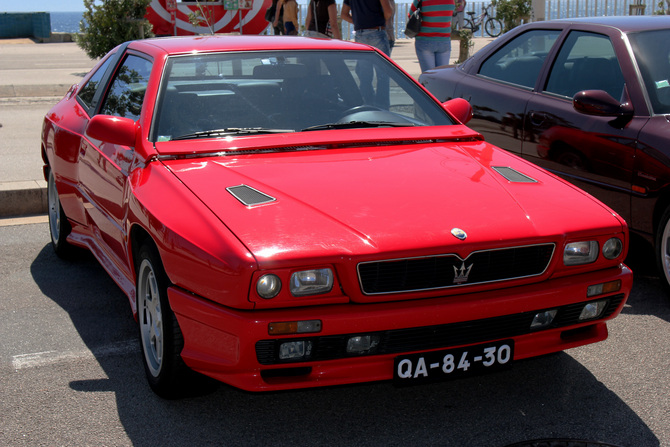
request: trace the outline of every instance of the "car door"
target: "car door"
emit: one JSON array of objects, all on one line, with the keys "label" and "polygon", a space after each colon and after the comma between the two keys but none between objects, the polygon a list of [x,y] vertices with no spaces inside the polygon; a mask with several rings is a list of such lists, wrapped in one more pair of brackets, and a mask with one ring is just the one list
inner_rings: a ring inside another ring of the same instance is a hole
[{"label": "car door", "polygon": [[505,149],[520,154],[524,137],[523,116],[527,104],[534,94],[533,92],[546,59],[556,41],[561,33],[561,29],[533,29],[516,36],[484,60],[476,70],[476,76],[470,76],[458,85],[454,95],[468,100],[473,106],[473,117],[468,126],[486,135],[487,141]]},{"label": "car door", "polygon": [[[104,250],[106,258],[117,264],[116,268],[127,269],[122,259],[126,259],[126,238],[127,230],[125,224],[127,197],[128,177],[134,158],[134,148],[96,140],[87,135],[80,147],[79,160],[79,179],[82,192],[88,202],[86,213],[99,249]],[[149,59],[139,54],[127,53],[112,78],[99,110],[101,114],[130,118],[135,120],[139,118],[152,65]]]},{"label": "car door", "polygon": [[611,35],[584,30],[571,29],[563,41],[539,94],[533,97],[528,103],[524,119],[527,136],[523,142],[522,152],[524,157],[535,163],[560,175],[605,202],[630,222],[630,201],[638,135],[647,119],[638,117],[616,118],[612,116],[588,115],[577,111],[573,105],[573,98],[577,92],[588,90],[603,90],[620,103],[630,102],[627,85],[635,84],[636,79],[625,79],[620,61],[628,59],[622,37],[614,31]]}]

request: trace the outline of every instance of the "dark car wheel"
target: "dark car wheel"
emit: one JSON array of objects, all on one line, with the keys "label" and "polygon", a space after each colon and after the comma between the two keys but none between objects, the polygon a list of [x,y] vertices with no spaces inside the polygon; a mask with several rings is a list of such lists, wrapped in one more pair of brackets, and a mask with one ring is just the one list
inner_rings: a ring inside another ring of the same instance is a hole
[{"label": "dark car wheel", "polygon": [[183,337],[176,318],[170,307],[167,296],[169,281],[163,267],[156,247],[152,244],[145,244],[139,251],[136,293],[140,339],[146,375],[150,386],[155,393],[164,398],[173,398],[180,397],[187,379],[188,369],[181,358],[180,354],[183,347]]},{"label": "dark car wheel", "polygon": [[49,227],[53,249],[59,257],[65,257],[72,252],[72,248],[66,239],[72,229],[63,210],[56,187],[53,171],[49,169],[47,194],[48,210]]},{"label": "dark car wheel", "polygon": [[661,274],[661,279],[667,291],[670,291],[670,207],[664,213],[661,219],[656,236],[655,247],[657,261],[657,265]]}]

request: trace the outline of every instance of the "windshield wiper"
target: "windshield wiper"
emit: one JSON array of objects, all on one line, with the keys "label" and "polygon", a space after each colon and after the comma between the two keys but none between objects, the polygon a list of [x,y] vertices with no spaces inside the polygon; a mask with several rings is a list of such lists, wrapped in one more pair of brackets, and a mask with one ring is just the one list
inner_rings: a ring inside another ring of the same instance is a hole
[{"label": "windshield wiper", "polygon": [[312,126],[303,129],[300,131],[313,131],[318,130],[341,129],[366,128],[377,127],[414,127],[416,124],[408,123],[403,123],[380,121],[348,121],[350,122],[336,123],[331,123]]},{"label": "windshield wiper", "polygon": [[171,141],[213,137],[219,136],[238,135],[263,134],[276,133],[291,133],[296,131],[293,129],[277,129],[258,127],[244,127],[246,128],[228,127],[230,128],[214,129],[215,130],[200,131],[171,138]]}]

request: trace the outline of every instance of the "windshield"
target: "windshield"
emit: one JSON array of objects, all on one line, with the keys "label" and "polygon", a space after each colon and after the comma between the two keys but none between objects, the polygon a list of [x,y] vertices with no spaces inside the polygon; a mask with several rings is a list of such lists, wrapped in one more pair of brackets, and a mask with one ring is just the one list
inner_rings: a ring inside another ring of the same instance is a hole
[{"label": "windshield", "polygon": [[205,54],[171,57],[166,65],[152,129],[152,140],[156,141],[264,133],[293,132],[346,128],[450,125],[454,123],[440,105],[427,95],[410,79],[377,53],[358,51],[272,51]]},{"label": "windshield", "polygon": [[670,45],[670,29],[642,32],[628,35],[630,41],[652,106],[654,114],[670,114]]}]

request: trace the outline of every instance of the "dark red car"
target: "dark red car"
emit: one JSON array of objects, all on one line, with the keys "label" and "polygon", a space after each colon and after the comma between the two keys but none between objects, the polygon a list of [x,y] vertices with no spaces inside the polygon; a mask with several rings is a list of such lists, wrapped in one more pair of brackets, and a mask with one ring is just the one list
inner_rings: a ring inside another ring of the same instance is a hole
[{"label": "dark red car", "polygon": [[[441,101],[459,97],[471,101],[475,115],[468,125],[483,134],[487,140],[558,174],[602,200],[626,218],[631,229],[652,243],[666,283],[670,282],[670,38],[670,17],[666,16],[640,17],[608,17],[537,22],[519,27],[499,38],[460,66],[440,68],[424,73],[419,80]],[[574,209],[574,219],[580,219],[580,209]]]}]

